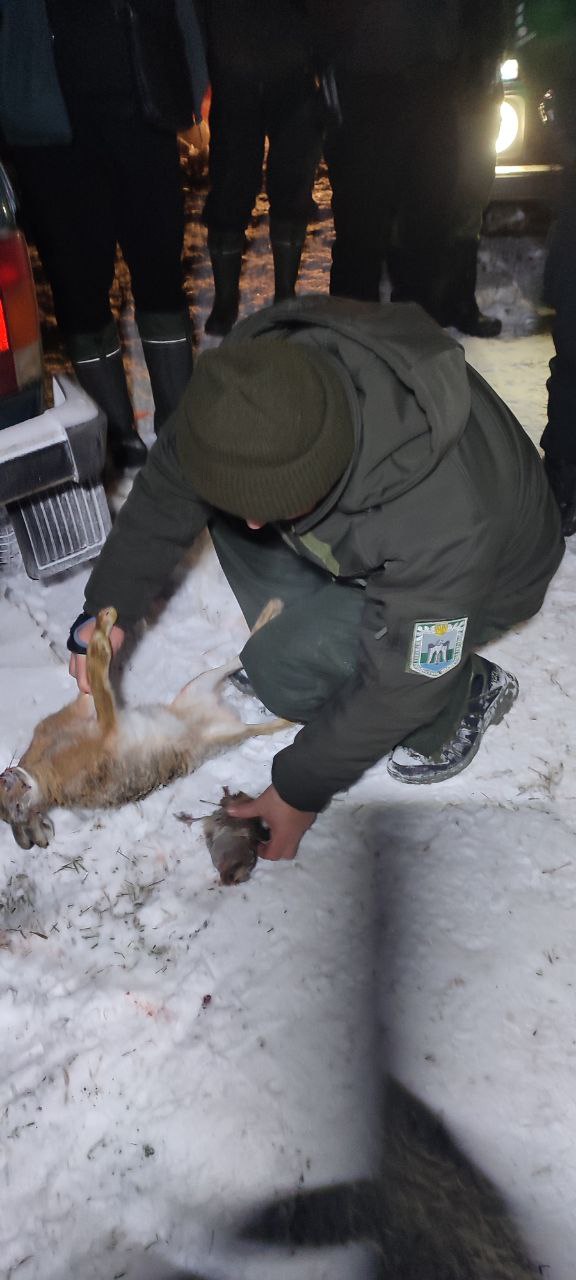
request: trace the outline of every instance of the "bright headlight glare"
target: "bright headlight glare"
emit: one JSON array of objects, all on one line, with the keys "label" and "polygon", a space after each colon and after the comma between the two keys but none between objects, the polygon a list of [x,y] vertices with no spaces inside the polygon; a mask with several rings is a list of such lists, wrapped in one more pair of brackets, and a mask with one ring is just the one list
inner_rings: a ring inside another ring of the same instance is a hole
[{"label": "bright headlight glare", "polygon": [[509,58],[502,63],[500,69],[500,76],[503,81],[513,81],[518,79],[519,73],[519,67],[518,60],[514,58]]},{"label": "bright headlight glare", "polygon": [[515,108],[511,103],[504,101],[501,105],[500,109],[501,121],[499,134],[496,143],[496,154],[500,155],[511,147],[516,140],[518,136],[520,125],[518,114]]}]

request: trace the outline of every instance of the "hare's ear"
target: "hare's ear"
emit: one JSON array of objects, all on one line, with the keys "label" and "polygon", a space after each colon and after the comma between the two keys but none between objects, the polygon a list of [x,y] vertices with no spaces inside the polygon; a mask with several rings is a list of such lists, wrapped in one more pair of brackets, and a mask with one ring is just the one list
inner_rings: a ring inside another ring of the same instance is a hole
[{"label": "hare's ear", "polygon": [[0,816],[10,823],[19,823],[27,816],[30,800],[31,784],[26,778],[22,771],[17,768],[8,768],[0,776]]}]

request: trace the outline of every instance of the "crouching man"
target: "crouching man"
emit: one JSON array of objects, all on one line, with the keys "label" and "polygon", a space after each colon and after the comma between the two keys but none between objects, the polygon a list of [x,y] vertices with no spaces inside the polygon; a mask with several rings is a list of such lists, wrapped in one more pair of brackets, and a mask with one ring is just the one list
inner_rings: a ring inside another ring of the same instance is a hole
[{"label": "crouching man", "polygon": [[85,646],[98,608],[114,604],[121,624],[112,635],[117,649],[126,630],[142,617],[183,552],[208,524],[220,562],[250,626],[271,596],[284,600],[284,613],[249,639],[241,655],[247,680],[269,710],[303,724],[292,745],[275,755],[270,788],[241,811],[262,817],[272,832],[265,856],[273,860],[294,858],[302,835],[336,792],[345,790],[388,753],[391,776],[407,783],[433,783],[455,775],[472,761],[487,727],[500,721],[518,694],[517,679],[475,652],[476,647],[537,612],[563,552],[558,512],[536,449],[506,406],[465,360],[462,350],[414,304],[384,306],[311,296],[261,311],[239,325],[218,349],[202,354],[184,397],[150,454],[89,579],[84,611],[71,630],[71,673],[86,690]]}]

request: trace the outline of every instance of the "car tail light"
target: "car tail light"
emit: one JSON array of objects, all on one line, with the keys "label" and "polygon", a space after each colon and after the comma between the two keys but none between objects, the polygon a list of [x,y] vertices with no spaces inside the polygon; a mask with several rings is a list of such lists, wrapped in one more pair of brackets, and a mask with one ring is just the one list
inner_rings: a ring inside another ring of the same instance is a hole
[{"label": "car tail light", "polygon": [[11,229],[0,233],[0,395],[11,395],[42,377],[42,365],[38,313],[33,278],[26,243],[20,231]]}]

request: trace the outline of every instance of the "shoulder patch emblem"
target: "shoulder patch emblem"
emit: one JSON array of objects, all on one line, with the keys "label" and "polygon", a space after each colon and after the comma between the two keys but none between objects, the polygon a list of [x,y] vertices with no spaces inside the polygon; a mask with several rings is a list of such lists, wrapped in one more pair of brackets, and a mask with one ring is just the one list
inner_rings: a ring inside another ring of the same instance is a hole
[{"label": "shoulder patch emblem", "polygon": [[457,666],[462,656],[465,633],[468,619],[464,618],[436,622],[422,621],[416,622],[413,628],[406,670],[434,678],[442,676]]}]

